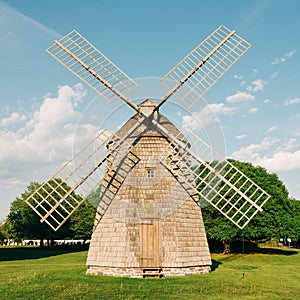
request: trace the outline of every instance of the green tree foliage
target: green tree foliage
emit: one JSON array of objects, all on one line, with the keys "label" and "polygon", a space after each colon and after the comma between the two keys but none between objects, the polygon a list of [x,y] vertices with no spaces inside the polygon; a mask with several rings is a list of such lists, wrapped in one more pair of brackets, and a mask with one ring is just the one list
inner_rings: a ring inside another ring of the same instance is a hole
[{"label": "green tree foliage", "polygon": [[290,208],[291,206],[290,213],[290,221],[289,226],[290,224],[288,235],[285,236],[291,238],[291,240],[296,242],[297,247],[300,248],[300,201],[295,199],[290,199]]},{"label": "green tree foliage", "polygon": [[5,229],[4,227],[4,223],[0,225],[0,246],[7,237],[7,234]]},{"label": "green tree foliage", "polygon": [[92,232],[95,216],[95,212],[96,210],[92,204],[87,201],[85,201],[73,214],[70,218],[69,223],[70,229],[72,233],[72,238],[77,239],[81,239],[85,240],[90,239]]},{"label": "green tree foliage", "polygon": [[8,238],[14,239],[16,241],[24,239],[38,239],[42,240],[44,239],[48,240],[72,238],[77,239],[86,239],[90,238],[92,232],[93,222],[95,214],[95,210],[89,203],[83,203],[64,225],[59,230],[55,232],[45,223],[40,223],[40,217],[27,205],[26,200],[41,184],[34,182],[29,185],[24,193],[13,201],[10,208],[10,212],[3,226],[4,226]]},{"label": "green tree foliage", "polygon": [[228,252],[230,242],[239,239],[243,238],[254,241],[265,240],[273,238],[278,240],[281,238],[285,239],[289,237],[296,241],[300,236],[299,225],[299,201],[289,199],[287,190],[276,174],[268,174],[264,168],[260,167],[255,167],[251,164],[232,160],[229,161],[235,166],[266,191],[271,197],[263,207],[263,212],[258,212],[254,218],[250,222],[243,230],[239,229],[210,205],[204,206],[202,210],[206,230],[208,238],[213,240],[222,241],[224,245],[224,252]]},{"label": "green tree foliage", "polygon": [[54,232],[47,224],[41,223],[38,215],[27,205],[25,201],[39,186],[39,183],[34,182],[29,185],[24,193],[13,201],[10,208],[10,212],[8,216],[6,221],[8,229],[8,234],[9,238],[16,240],[29,239],[37,239],[44,240],[42,239],[52,240],[56,238],[61,238],[67,231],[68,233],[68,228],[65,228],[58,232]]},{"label": "green tree foliage", "polygon": [[[43,185],[34,196],[30,198],[26,197],[31,206],[35,207],[35,208],[40,216],[45,216],[45,213],[51,211],[55,206],[55,209],[51,212],[51,216],[47,217],[47,222],[50,223],[53,228],[57,228],[58,224],[64,222],[69,216],[82,200],[81,196],[73,192],[69,193],[71,189],[65,182],[58,178],[54,178],[43,184]],[[56,207],[58,203],[63,197],[65,199]]]}]

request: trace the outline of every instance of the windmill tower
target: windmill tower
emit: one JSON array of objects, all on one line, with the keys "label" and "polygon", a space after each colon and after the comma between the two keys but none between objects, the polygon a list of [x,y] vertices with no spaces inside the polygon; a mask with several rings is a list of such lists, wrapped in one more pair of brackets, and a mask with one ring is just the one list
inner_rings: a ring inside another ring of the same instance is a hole
[{"label": "windmill tower", "polygon": [[157,102],[147,99],[137,105],[124,95],[137,87],[136,83],[131,79],[75,30],[53,44],[47,51],[72,72],[109,101],[121,99],[135,111],[135,115],[126,122],[118,132],[113,133],[108,130],[101,130],[97,137],[37,190],[27,201],[40,217],[56,231],[91,193],[99,190],[99,200],[87,262],[88,267],[87,274],[94,274],[135,277],[156,277],[203,273],[210,272],[211,262],[200,207],[203,200],[207,201],[240,228],[244,228],[247,224],[262,207],[269,197],[263,190],[227,161],[188,128],[178,129],[163,115],[159,112],[159,108],[173,95],[187,108],[195,104],[215,83],[249,48],[250,44],[238,36],[235,32],[220,26],[162,78],[162,82],[169,89],[168,93]]}]

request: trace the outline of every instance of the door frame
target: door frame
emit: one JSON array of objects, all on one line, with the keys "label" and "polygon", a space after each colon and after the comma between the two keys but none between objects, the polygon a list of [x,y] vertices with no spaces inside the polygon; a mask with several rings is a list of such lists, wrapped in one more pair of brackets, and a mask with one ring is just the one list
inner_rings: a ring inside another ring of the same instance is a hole
[{"label": "door frame", "polygon": [[142,268],[156,268],[160,267],[159,234],[159,221],[155,219],[143,219],[140,225],[140,231],[141,235],[140,242],[140,254],[141,252],[140,259]]}]

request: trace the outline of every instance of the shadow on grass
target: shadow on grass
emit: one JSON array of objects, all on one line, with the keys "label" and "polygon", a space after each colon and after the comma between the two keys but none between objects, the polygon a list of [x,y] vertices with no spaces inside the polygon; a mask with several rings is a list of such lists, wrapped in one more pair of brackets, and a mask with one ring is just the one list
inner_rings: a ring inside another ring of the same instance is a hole
[{"label": "shadow on grass", "polygon": [[219,261],[212,259],[212,263],[211,270],[212,272],[216,270],[219,266],[220,265],[223,263],[220,261]]},{"label": "shadow on grass", "polygon": [[265,247],[261,248],[254,244],[254,245],[250,243],[245,243],[244,247],[242,247],[242,243],[238,243],[240,244],[236,244],[231,250],[231,253],[235,254],[239,253],[248,254],[259,254],[276,255],[292,256],[300,252],[298,250],[294,250],[290,248],[277,248]]},{"label": "shadow on grass", "polygon": [[[212,264],[211,271],[213,272],[223,263],[222,261],[228,260],[232,261],[233,260],[238,259],[242,256],[240,255],[229,255],[228,258],[225,258],[221,260],[212,260]],[[223,267],[239,270],[248,271],[259,268],[258,266],[245,265],[227,266],[226,265]]]},{"label": "shadow on grass", "polygon": [[253,254],[257,253],[258,254],[278,255],[282,255],[289,256],[294,255],[298,253],[299,253],[299,251],[285,248],[258,248],[245,252],[246,253]]},{"label": "shadow on grass", "polygon": [[87,249],[83,247],[61,248],[49,248],[27,247],[1,247],[0,250],[0,261],[7,261],[20,260],[35,259],[47,257],[60,255],[63,254],[75,252],[84,251]]},{"label": "shadow on grass", "polygon": [[243,271],[242,278],[244,278],[245,271],[249,271],[260,268],[260,266],[248,265],[244,264],[236,265],[226,265],[226,262],[237,260],[244,257],[245,254],[255,254],[278,255],[283,255],[287,256],[294,255],[299,253],[299,250],[293,250],[289,248],[251,248],[251,251],[243,251],[237,247],[233,247],[233,248],[230,253],[224,255],[221,259],[217,260],[212,259],[212,272],[216,270],[220,265],[225,263],[224,267],[227,268],[232,269],[239,270]]},{"label": "shadow on grass", "polygon": [[[238,240],[239,241],[235,241],[230,244],[230,252],[232,254],[260,254],[277,255],[281,255],[290,256],[299,253],[299,249],[285,248],[260,247],[254,242],[248,241],[243,242]],[[224,248],[222,243],[218,241],[209,241],[209,245],[211,253],[223,253]],[[228,257],[230,257],[230,254],[229,255]]]}]

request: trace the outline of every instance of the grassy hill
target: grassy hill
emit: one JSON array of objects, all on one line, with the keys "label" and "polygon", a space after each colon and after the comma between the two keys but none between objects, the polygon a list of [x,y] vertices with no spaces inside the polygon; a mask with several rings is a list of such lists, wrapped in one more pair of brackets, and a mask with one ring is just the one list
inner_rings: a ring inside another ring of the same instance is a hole
[{"label": "grassy hill", "polygon": [[85,275],[85,270],[86,251],[76,252],[56,250],[29,248],[0,248],[0,299],[118,299],[215,299],[300,299],[300,251],[294,250],[271,250],[267,253],[221,255],[223,254],[212,254],[214,271],[208,274],[174,278],[152,279],[138,279],[92,276]]}]

